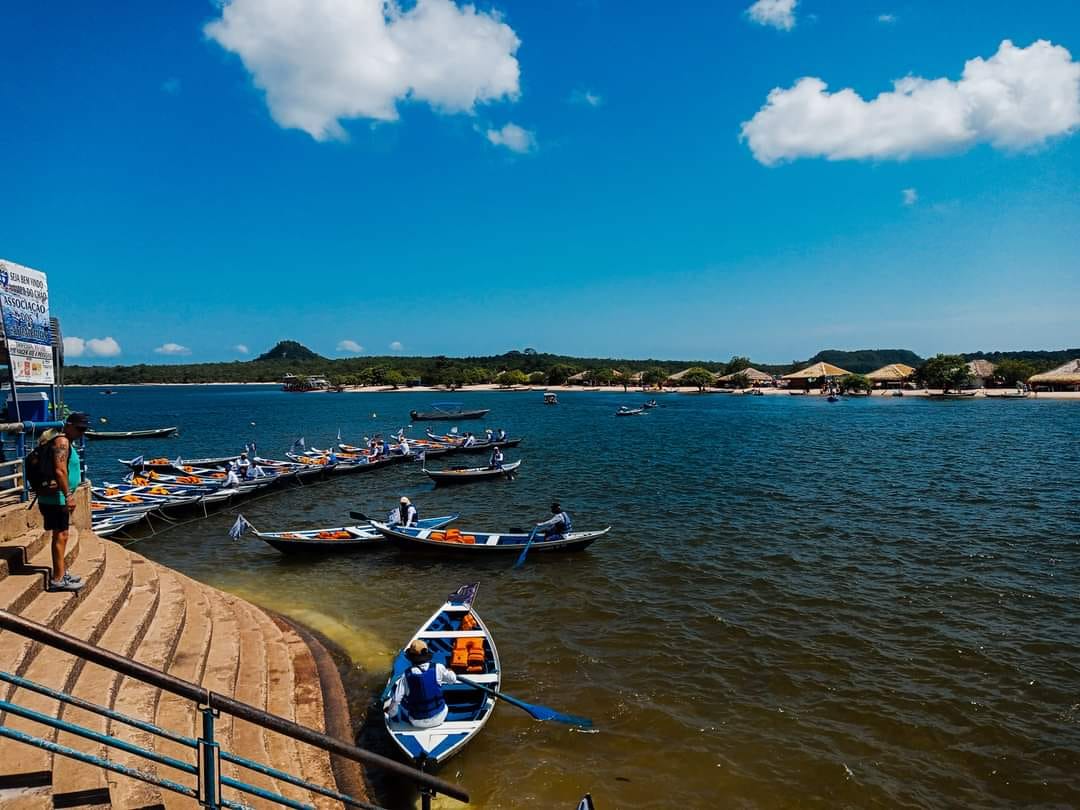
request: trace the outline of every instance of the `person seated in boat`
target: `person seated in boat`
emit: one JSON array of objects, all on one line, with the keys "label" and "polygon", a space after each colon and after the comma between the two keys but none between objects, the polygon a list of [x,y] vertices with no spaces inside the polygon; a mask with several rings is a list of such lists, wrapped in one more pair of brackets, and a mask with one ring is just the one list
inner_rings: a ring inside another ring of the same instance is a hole
[{"label": "person seated in boat", "polygon": [[246,451],[241,453],[239,458],[236,464],[238,477],[242,480],[247,479],[251,468],[251,464]]},{"label": "person seated in boat", "polygon": [[489,467],[492,469],[502,469],[504,461],[504,456],[502,451],[497,445],[492,451],[489,461]]},{"label": "person seated in boat", "polygon": [[572,522],[570,516],[561,507],[558,501],[551,503],[552,518],[537,524],[536,531],[538,535],[543,535],[545,540],[557,540],[561,539],[572,530]]},{"label": "person seated in boat", "polygon": [[230,463],[227,473],[222,485],[223,488],[235,488],[240,486],[240,479],[238,475],[237,468],[235,464]]},{"label": "person seated in boat", "polygon": [[382,449],[382,444],[377,438],[373,438],[368,445],[368,451],[369,461],[373,461],[377,460],[381,453]]},{"label": "person seated in boat", "polygon": [[462,447],[471,447],[475,446],[477,441],[475,436],[471,432],[467,432]]},{"label": "person seated in boat", "polygon": [[485,430],[485,443],[491,443],[494,438],[494,432],[490,427]]},{"label": "person seated in boat", "polygon": [[418,511],[414,505],[412,505],[408,497],[402,496],[400,500],[399,506],[394,508],[390,513],[387,521],[389,525],[410,526],[416,526],[418,521]]},{"label": "person seated in boat", "polygon": [[338,459],[335,448],[331,446],[328,456],[328,464],[332,465],[337,463]]},{"label": "person seated in boat", "polygon": [[497,441],[501,442],[506,440],[507,436],[505,429],[500,428],[497,433]]},{"label": "person seated in boat", "polygon": [[439,663],[432,663],[432,654],[423,640],[416,639],[403,651],[411,665],[396,681],[390,698],[383,706],[387,718],[396,719],[418,728],[430,728],[443,724],[449,711],[441,688],[446,685],[458,683],[455,672]]}]

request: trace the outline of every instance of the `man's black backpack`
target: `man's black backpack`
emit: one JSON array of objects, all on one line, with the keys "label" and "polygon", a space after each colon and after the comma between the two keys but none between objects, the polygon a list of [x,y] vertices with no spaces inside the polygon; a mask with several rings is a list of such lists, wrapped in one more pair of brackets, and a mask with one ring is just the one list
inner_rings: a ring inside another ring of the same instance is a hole
[{"label": "man's black backpack", "polygon": [[24,473],[28,486],[35,494],[40,495],[50,494],[56,491],[55,486],[57,482],[53,452],[54,438],[44,443],[37,444],[24,459]]}]

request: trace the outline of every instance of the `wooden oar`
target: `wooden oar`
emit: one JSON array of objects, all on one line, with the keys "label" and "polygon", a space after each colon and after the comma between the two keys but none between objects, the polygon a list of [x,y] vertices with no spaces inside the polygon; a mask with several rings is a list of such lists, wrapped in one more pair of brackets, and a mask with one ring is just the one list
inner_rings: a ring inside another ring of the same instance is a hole
[{"label": "wooden oar", "polygon": [[524,564],[529,550],[537,533],[538,526],[535,526],[530,533],[527,543],[514,565],[514,569],[520,569]]},{"label": "wooden oar", "polygon": [[541,721],[554,720],[565,724],[588,728],[593,727],[593,722],[588,718],[560,713],[549,707],[538,705],[534,705],[495,690],[485,685],[472,680],[459,674],[456,679],[461,682],[488,693],[524,710],[534,718]]}]

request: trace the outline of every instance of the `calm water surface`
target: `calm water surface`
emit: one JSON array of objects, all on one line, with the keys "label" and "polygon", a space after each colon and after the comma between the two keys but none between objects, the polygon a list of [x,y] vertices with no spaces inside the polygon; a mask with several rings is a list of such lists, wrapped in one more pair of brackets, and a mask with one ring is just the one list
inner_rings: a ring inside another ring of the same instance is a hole
[{"label": "calm water surface", "polygon": [[[460,394],[469,406],[491,407],[490,423],[527,438],[508,458],[525,458],[519,479],[436,491],[412,465],[290,490],[239,507],[257,527],[276,530],[342,524],[352,507],[382,515],[404,493],[428,516],[460,510],[462,529],[505,529],[545,517],[548,501],[558,496],[579,528],[613,525],[611,535],[578,556],[532,557],[522,571],[511,571],[512,559],[459,562],[417,559],[397,551],[314,561],[288,559],[253,538],[234,543],[226,535],[236,510],[138,541],[133,548],[182,572],[303,620],[340,644],[354,661],[354,702],[362,711],[384,681],[394,652],[450,591],[471,579],[482,582],[477,607],[492,629],[505,667],[504,688],[513,695],[595,719],[597,733],[577,733],[501,705],[483,734],[442,772],[468,787],[478,808],[570,808],[587,789],[601,808],[1080,806],[1080,464],[1080,402],[944,402],[883,398],[828,403],[817,398],[664,395],[661,408],[639,419],[614,419],[615,408],[642,400],[642,394],[562,394],[559,407],[544,407],[537,393]],[[317,446],[400,428],[410,411],[441,397],[423,394],[290,395],[264,387],[132,388],[107,398],[93,389],[69,389],[69,401],[121,430],[179,423],[180,438],[132,446],[117,441],[90,445],[91,477],[115,477],[119,455],[220,455],[256,438],[261,454],[279,456],[298,435]],[[364,744],[383,745],[376,727],[364,733]],[[390,804],[409,803],[385,785]]]}]

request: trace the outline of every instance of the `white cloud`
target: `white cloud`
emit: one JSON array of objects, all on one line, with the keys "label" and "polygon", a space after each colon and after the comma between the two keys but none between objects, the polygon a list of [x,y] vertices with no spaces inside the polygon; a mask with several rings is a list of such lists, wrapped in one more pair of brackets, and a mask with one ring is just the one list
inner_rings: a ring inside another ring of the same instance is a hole
[{"label": "white cloud", "polygon": [[1065,48],[1040,40],[1022,49],[1005,40],[991,59],[974,58],[966,62],[960,81],[941,78],[929,80],[910,76],[894,81],[894,89],[867,102],[850,87],[830,94],[824,81],[815,77],[802,77],[791,88],[771,90],[766,103],[741,130],[756,159],[767,165],[803,157],[824,157],[830,160],[857,159],[899,159],[962,150],[984,142],[1003,149],[1018,149],[1039,145],[1051,137],[1070,133],[1080,125],[1080,66]]},{"label": "white cloud", "polygon": [[339,352],[346,352],[355,354],[359,354],[363,352],[363,347],[355,341],[346,339],[338,342],[336,349]]},{"label": "white cloud", "polygon": [[83,339],[75,336],[70,336],[63,339],[65,357],[71,358],[88,357],[113,357],[121,354],[121,348],[118,342],[112,337]]},{"label": "white cloud", "polygon": [[443,113],[470,113],[478,103],[517,98],[519,91],[519,65],[515,55],[521,41],[497,13],[478,11],[474,5],[458,6],[454,0],[419,0],[406,11],[394,0],[222,0],[220,17],[204,27],[207,36],[240,58],[258,87],[264,91],[272,118],[283,127],[301,129],[317,140],[346,137],[339,120],[358,117],[390,122],[398,119],[397,101],[408,99],[427,103]]},{"label": "white cloud", "polygon": [[536,149],[536,141],[534,133],[513,123],[508,123],[500,129],[490,129],[485,132],[488,141],[492,144],[505,147],[516,153],[527,153]]},{"label": "white cloud", "polygon": [[877,16],[877,20],[881,23],[886,24],[891,24],[897,22],[897,15],[890,13],[882,13]]},{"label": "white cloud", "polygon": [[918,201],[918,190],[912,187],[913,188],[906,188],[901,190],[902,200],[902,204],[909,207],[915,205]]},{"label": "white cloud", "polygon": [[153,352],[160,354],[172,356],[182,356],[191,354],[190,348],[184,346],[176,343],[169,342],[155,348]]},{"label": "white cloud", "polygon": [[237,353],[246,355],[249,354],[249,347],[244,344],[237,344],[233,346],[233,350]]},{"label": "white cloud", "polygon": [[569,98],[570,103],[583,105],[596,108],[603,105],[605,100],[602,95],[586,89],[576,89],[571,94]]},{"label": "white cloud", "polygon": [[394,341],[389,344],[390,351],[397,352],[403,351],[404,347],[400,341]]},{"label": "white cloud", "polygon": [[798,0],[757,0],[746,11],[752,21],[758,24],[774,27],[783,30],[789,31],[794,27],[796,22],[794,13]]}]

